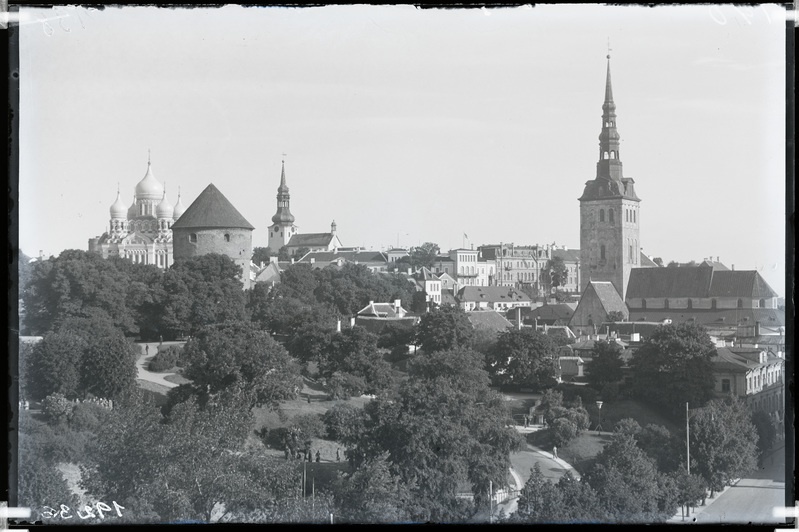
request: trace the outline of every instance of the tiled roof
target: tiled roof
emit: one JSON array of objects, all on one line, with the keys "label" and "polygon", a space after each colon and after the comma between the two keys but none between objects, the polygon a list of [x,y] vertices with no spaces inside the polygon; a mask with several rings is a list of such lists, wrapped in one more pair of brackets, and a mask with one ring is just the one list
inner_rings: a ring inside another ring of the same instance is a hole
[{"label": "tiled roof", "polygon": [[583,365],[584,361],[578,356],[561,356],[559,358],[560,372],[561,376],[577,376],[579,373],[579,366]]},{"label": "tiled roof", "polygon": [[356,315],[365,317],[369,316],[373,317],[388,318],[395,318],[400,317],[395,310],[393,303],[371,303],[359,311]]},{"label": "tiled roof", "polygon": [[739,354],[735,353],[728,348],[724,347],[718,347],[714,356],[711,360],[712,363],[717,370],[736,371],[743,373],[757,365]]},{"label": "tiled roof", "polygon": [[427,281],[438,280],[438,278],[426,267],[422,267],[415,275],[416,281]]},{"label": "tiled roof", "polygon": [[552,253],[552,258],[560,257],[566,262],[579,262],[580,258],[580,249],[553,249],[551,255]]},{"label": "tiled roof", "polygon": [[293,235],[287,245],[289,247],[305,247],[328,246],[335,236],[331,233],[309,233],[307,234],[297,234]]},{"label": "tiled roof", "polygon": [[660,267],[642,252],[640,254],[640,266],[645,268]]},{"label": "tiled roof", "polygon": [[277,263],[269,262],[262,270],[258,272],[256,278],[256,282],[278,282],[280,278],[281,269]]},{"label": "tiled roof", "polygon": [[253,230],[254,228],[213,184],[209,184],[171,227],[175,229],[202,228],[239,228]]},{"label": "tiled roof", "polygon": [[653,298],[706,297],[713,273],[712,268],[702,267],[666,267],[662,268],[635,268],[631,269],[627,290],[626,299]]},{"label": "tiled roof", "polygon": [[697,266],[654,268],[632,268],[627,289],[627,299],[650,298],[668,298],[691,297],[698,298],[721,297],[770,298],[778,296],[757,271],[734,271],[717,269],[716,265],[720,263],[706,261]]},{"label": "tiled roof", "polygon": [[778,309],[739,309],[734,309],[634,309],[630,310],[629,321],[642,321],[661,322],[665,319],[671,319],[675,323],[681,323],[691,321],[707,327],[714,326],[735,327],[739,325],[753,325],[759,321],[762,327],[779,327],[785,325],[785,312]]},{"label": "tiled roof", "polygon": [[760,275],[757,271],[714,271],[713,277],[709,292],[709,297],[734,297],[767,298],[777,297],[777,295]]},{"label": "tiled roof", "polygon": [[627,307],[615,288],[611,282],[603,282],[591,281],[588,285],[586,292],[590,289],[593,289],[602,305],[606,313],[617,312],[622,312],[625,316],[629,313]]},{"label": "tiled roof", "polygon": [[546,304],[531,310],[529,314],[530,319],[535,320],[536,316],[540,320],[547,320],[551,321],[564,320],[568,322],[574,312],[574,308],[567,304],[557,303],[559,304]]},{"label": "tiled roof", "polygon": [[488,286],[465,286],[458,293],[458,299],[461,301],[494,303],[501,302],[530,302],[530,297],[512,287]]},{"label": "tiled roof", "polygon": [[312,258],[316,262],[331,262],[339,259],[343,259],[350,262],[367,263],[372,262],[383,263],[387,263],[387,258],[379,251],[366,250],[356,251],[312,251],[303,256],[299,262],[308,263]]},{"label": "tiled roof", "polygon": [[467,316],[474,329],[480,328],[500,332],[504,331],[513,326],[512,323],[502,316],[499,312],[487,310],[468,312]]},{"label": "tiled roof", "polygon": [[449,304],[455,306],[458,304],[456,300],[452,290],[447,289],[443,289],[441,293],[441,305],[445,305]]}]

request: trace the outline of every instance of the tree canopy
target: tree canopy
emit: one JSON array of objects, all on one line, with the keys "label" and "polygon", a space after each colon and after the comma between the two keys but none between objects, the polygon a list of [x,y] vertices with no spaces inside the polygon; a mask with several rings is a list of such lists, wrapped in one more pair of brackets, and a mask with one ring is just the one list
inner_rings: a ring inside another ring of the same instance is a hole
[{"label": "tree canopy", "polygon": [[496,342],[487,357],[489,371],[497,384],[523,386],[539,389],[550,388],[556,384],[557,374],[557,363],[556,346],[548,336],[530,328],[508,330],[499,334]]},{"label": "tree canopy", "polygon": [[641,397],[676,412],[687,402],[693,405],[701,405],[711,398],[714,385],[711,360],[715,353],[715,348],[704,327],[684,323],[677,325],[665,325],[658,327],[652,335],[645,340],[633,356],[630,365],[636,393]]},{"label": "tree canopy", "polygon": [[194,389],[213,394],[225,391],[240,396],[247,390],[253,391],[253,401],[257,404],[274,405],[277,401],[293,398],[296,394],[296,388],[301,385],[298,368],[285,349],[267,333],[257,329],[247,322],[230,322],[222,325],[209,326],[199,331],[197,335],[189,340],[184,347],[183,355],[187,363],[185,376],[192,381]]},{"label": "tree canopy", "polygon": [[621,357],[622,349],[620,345],[614,342],[610,343],[604,340],[600,340],[595,342],[592,352],[592,358],[586,365],[587,380],[591,386],[598,390],[607,384],[620,382],[623,377],[622,371],[623,365],[623,361]]},{"label": "tree canopy", "polygon": [[474,334],[474,330],[464,311],[458,307],[450,305],[444,305],[424,315],[421,319],[418,328],[418,342],[423,349],[428,352],[452,349],[470,348]]}]

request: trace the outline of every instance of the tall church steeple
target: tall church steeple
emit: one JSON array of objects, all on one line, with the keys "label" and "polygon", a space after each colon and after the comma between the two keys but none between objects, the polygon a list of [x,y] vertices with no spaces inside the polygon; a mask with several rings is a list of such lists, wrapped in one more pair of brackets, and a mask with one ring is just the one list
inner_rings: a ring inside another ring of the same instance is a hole
[{"label": "tall church steeple", "polygon": [[604,101],[602,107],[602,128],[599,137],[599,156],[595,179],[586,182],[580,201],[581,225],[581,257],[580,264],[581,290],[585,288],[589,280],[611,282],[619,294],[624,299],[631,268],[640,267],[639,212],[640,201],[635,192],[633,179],[623,175],[620,157],[620,137],[616,125],[616,107],[613,96],[610,67],[610,57],[608,53]]},{"label": "tall church steeple", "polygon": [[620,136],[616,128],[616,106],[613,100],[610,65],[610,55],[607,55],[607,69],[604,102],[602,106],[602,128],[599,138],[599,160],[597,164],[597,178],[607,179],[619,182],[622,178],[622,165],[619,154]]},{"label": "tall church steeple", "polygon": [[282,163],[280,184],[277,190],[277,210],[271,219],[273,224],[269,229],[269,247],[272,252],[277,253],[281,247],[285,246],[297,231],[294,225],[295,218],[290,211],[290,198],[289,189],[286,183],[285,168],[285,162],[283,159]]}]

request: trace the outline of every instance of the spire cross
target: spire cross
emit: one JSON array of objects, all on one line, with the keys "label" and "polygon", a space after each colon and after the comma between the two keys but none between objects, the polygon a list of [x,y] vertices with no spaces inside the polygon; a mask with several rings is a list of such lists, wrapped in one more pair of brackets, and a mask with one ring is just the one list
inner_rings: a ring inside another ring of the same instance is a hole
[{"label": "spire cross", "polygon": [[607,49],[608,53],[607,58],[610,59],[610,53],[612,50],[610,46],[610,40],[608,36]]}]

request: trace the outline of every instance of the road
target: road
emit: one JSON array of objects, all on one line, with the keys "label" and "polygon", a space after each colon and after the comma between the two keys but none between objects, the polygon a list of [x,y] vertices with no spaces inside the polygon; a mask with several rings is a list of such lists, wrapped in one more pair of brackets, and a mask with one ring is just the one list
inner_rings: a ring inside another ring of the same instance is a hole
[{"label": "road", "polygon": [[740,480],[737,484],[730,487],[706,508],[695,516],[695,523],[751,523],[755,524],[778,523],[785,523],[784,519],[774,517],[771,510],[777,506],[785,506],[785,474],[784,447],[780,447],[764,460],[764,468]]}]

